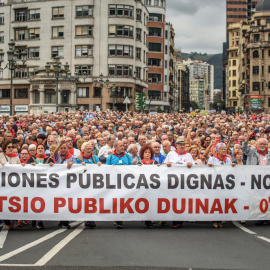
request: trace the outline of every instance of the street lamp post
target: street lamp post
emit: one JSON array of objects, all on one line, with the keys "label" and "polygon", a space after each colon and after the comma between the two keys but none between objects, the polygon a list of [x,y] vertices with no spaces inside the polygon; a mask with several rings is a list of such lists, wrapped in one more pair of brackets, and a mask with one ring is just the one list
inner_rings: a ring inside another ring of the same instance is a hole
[{"label": "street lamp post", "polygon": [[110,92],[113,98],[113,112],[115,109],[115,103],[116,103],[115,99],[116,97],[120,97],[121,93],[121,88],[120,86],[118,87],[117,88],[114,82],[112,87],[108,87],[108,92],[110,95]]},{"label": "street lamp post", "polygon": [[[13,112],[12,105],[13,79],[13,72],[16,68],[17,63],[18,59],[18,53],[19,52],[15,51],[15,43],[12,39],[8,44],[9,45],[9,49],[7,52],[8,58],[8,62],[5,68],[2,69],[4,69],[8,68],[10,71],[11,76],[10,83],[10,114],[11,116]],[[23,66],[25,64],[27,57],[27,53],[28,52],[24,51],[22,52],[21,53],[21,61],[23,62]],[[0,66],[4,59],[4,53],[1,49],[0,54]]]},{"label": "street lamp post", "polygon": [[[59,110],[58,93],[59,89],[58,88],[58,83],[60,77],[61,79],[61,71],[63,66],[66,74],[66,78],[68,78],[68,76],[71,76],[69,68],[69,64],[67,62],[64,66],[60,61],[60,57],[56,56],[54,60],[55,60],[55,63],[53,65],[54,76],[56,80],[56,112],[60,111]],[[51,70],[51,64],[47,62],[46,67],[45,65],[46,72],[48,76],[48,78]]]},{"label": "street lamp post", "polygon": [[[99,82],[100,94],[101,102],[100,107],[101,113],[102,111],[102,92],[104,85],[104,75],[101,73],[99,77],[99,79],[95,79],[94,81],[94,85],[96,88]],[[108,76],[105,82],[105,83],[108,89],[108,86],[110,82],[108,78]]]}]

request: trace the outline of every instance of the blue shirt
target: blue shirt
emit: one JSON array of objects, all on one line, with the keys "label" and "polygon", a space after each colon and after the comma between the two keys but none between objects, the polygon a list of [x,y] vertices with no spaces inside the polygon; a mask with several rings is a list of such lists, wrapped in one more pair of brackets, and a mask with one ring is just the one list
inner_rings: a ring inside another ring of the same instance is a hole
[{"label": "blue shirt", "polygon": [[[85,162],[87,164],[97,164],[99,162],[99,158],[95,155],[93,155],[93,157],[89,159],[83,158],[83,162]],[[77,158],[76,159],[76,164],[81,164],[81,160]],[[93,159],[94,156],[94,160]],[[95,162],[93,161],[95,160]]]},{"label": "blue shirt", "polygon": [[158,156],[154,155],[153,160],[157,161],[159,164],[163,164],[166,158],[167,157],[163,156],[160,152]]},{"label": "blue shirt", "polygon": [[113,155],[113,154],[108,156],[106,163],[106,165],[133,165],[132,162],[132,160],[129,154],[127,153],[124,154],[124,155],[120,157],[120,156]]}]

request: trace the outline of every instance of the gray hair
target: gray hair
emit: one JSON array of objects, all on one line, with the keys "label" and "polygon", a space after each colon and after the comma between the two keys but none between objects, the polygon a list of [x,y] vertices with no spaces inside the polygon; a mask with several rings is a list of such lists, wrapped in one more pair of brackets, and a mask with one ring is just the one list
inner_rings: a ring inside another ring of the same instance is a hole
[{"label": "gray hair", "polygon": [[135,147],[138,145],[134,144],[130,144],[127,149],[127,152],[130,153],[134,148]]},{"label": "gray hair", "polygon": [[28,151],[32,150],[30,149],[35,149],[36,151],[36,145],[34,144],[30,144],[28,148]]},{"label": "gray hair", "polygon": [[226,147],[226,144],[224,143],[218,143],[216,146],[216,150],[219,151],[219,150],[222,146]]},{"label": "gray hair", "polygon": [[115,136],[114,134],[111,134],[106,137],[106,141],[109,142],[112,138],[112,136],[116,137]]}]

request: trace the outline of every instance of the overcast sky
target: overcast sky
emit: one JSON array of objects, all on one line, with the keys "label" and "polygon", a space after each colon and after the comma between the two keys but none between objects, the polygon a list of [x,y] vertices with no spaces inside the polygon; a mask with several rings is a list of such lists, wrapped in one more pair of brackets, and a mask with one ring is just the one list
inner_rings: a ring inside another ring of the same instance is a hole
[{"label": "overcast sky", "polygon": [[177,49],[181,48],[182,52],[199,52],[213,54],[222,52],[222,44],[225,40],[226,34],[226,0],[167,0],[167,6],[166,21],[171,22],[175,30],[175,46]]}]

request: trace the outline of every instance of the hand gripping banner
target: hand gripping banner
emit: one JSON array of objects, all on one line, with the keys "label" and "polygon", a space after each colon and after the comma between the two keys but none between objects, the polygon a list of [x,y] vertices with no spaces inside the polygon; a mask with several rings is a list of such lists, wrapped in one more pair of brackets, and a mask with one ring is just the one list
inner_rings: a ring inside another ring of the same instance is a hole
[{"label": "hand gripping banner", "polygon": [[207,166],[194,166],[190,169],[182,166],[173,166],[169,168],[165,166],[121,166],[73,165],[71,169],[67,169],[66,165],[40,165],[32,166],[8,165],[0,168],[0,218],[8,220],[72,220],[113,221],[118,220],[127,221],[154,220],[173,221],[197,221],[270,220],[270,166],[215,166],[211,168]]}]

